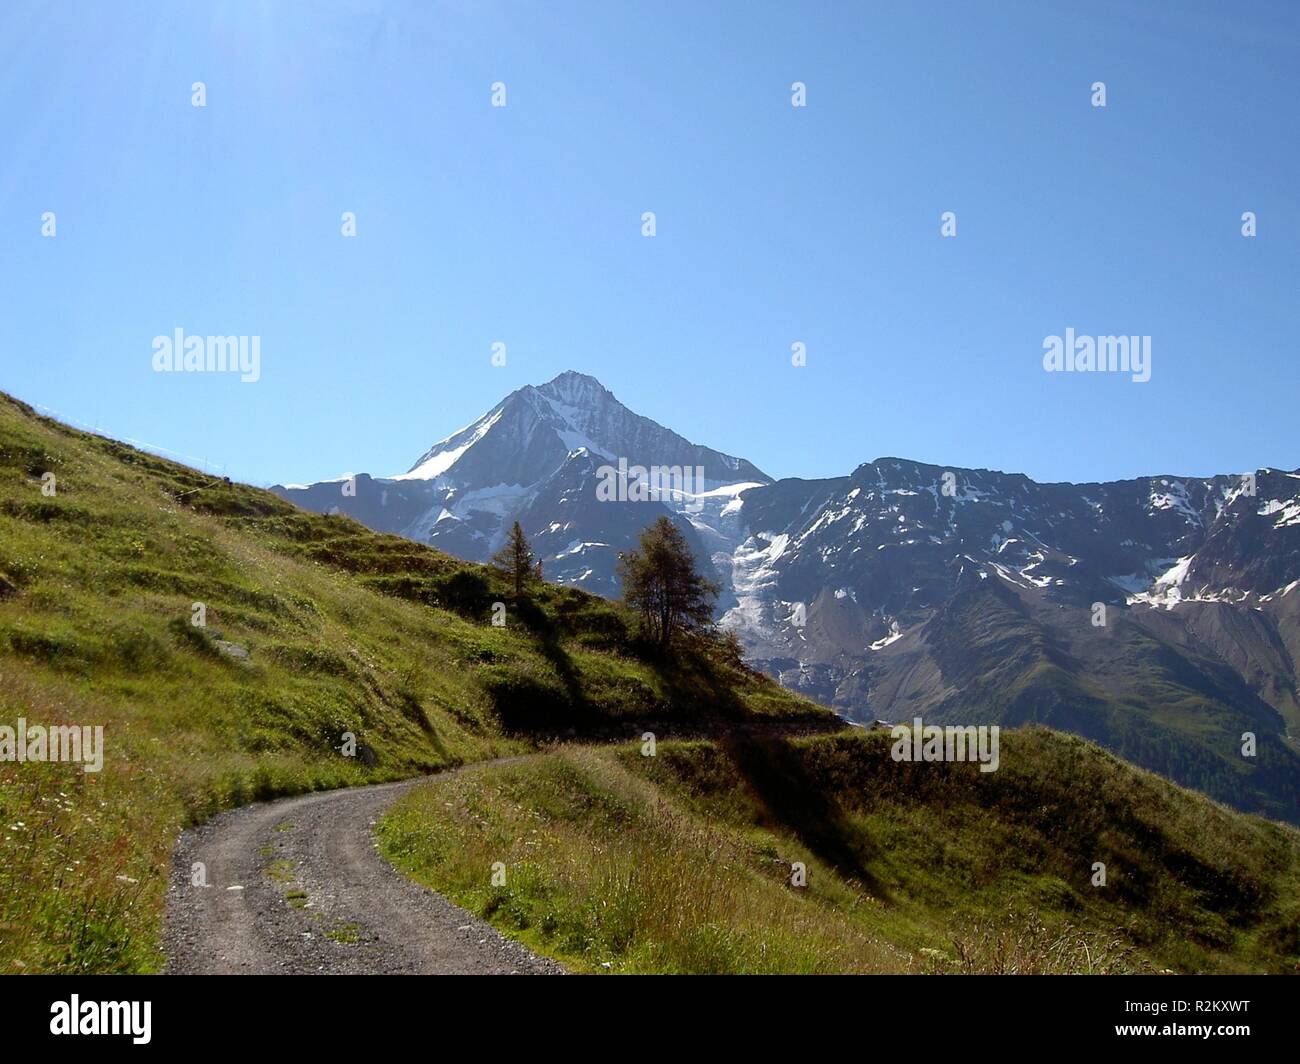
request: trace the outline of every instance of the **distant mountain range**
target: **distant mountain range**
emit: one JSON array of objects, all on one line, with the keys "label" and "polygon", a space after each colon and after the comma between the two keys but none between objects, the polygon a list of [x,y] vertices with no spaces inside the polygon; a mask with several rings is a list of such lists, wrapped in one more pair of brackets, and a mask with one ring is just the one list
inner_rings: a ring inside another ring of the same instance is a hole
[{"label": "distant mountain range", "polygon": [[[1269,469],[1202,479],[1164,475],[1100,484],[1039,484],[1024,476],[883,457],[837,479],[775,481],[748,461],[697,445],[628,409],[594,378],[569,371],[539,387],[522,387],[472,424],[434,445],[401,475],[275,487],[275,492],[309,510],[346,513],[374,529],[402,534],[468,560],[486,561],[517,518],[542,558],[546,578],[616,596],[616,559],[660,513],[680,524],[705,568],[724,585],[720,622],[738,633],[753,664],[851,719],[1011,725],[1033,720],[1094,739],[1123,756],[1244,809],[1300,822],[1300,473]],[[696,478],[646,501],[602,501],[598,488],[623,459],[623,466],[698,471]]]}]

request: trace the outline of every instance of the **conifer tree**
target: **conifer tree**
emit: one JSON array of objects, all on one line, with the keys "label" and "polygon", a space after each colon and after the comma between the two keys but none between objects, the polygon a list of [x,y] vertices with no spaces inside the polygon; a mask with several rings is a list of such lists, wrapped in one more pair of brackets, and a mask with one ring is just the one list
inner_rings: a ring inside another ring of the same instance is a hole
[{"label": "conifer tree", "polygon": [[622,583],[624,601],[640,614],[643,633],[662,648],[667,647],[679,632],[706,627],[711,623],[713,603],[721,588],[698,572],[694,556],[680,528],[666,516],[662,516],[641,534],[639,548],[620,554],[619,571]]},{"label": "conifer tree", "polygon": [[527,582],[534,577],[534,556],[527,539],[519,522],[515,520],[507,537],[506,543],[493,558],[493,564],[502,569],[512,582],[516,599],[522,597]]}]

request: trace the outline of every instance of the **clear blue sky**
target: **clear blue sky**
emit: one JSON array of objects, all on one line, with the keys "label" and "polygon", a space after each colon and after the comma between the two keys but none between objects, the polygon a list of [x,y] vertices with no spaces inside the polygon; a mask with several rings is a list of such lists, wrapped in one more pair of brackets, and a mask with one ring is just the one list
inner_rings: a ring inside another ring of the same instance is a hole
[{"label": "clear blue sky", "polygon": [[[1200,474],[1299,464],[1300,156],[1300,5],[1236,3],[895,3],[386,2],[367,0],[118,3],[8,0],[0,8],[0,389],[110,432],[206,459],[253,483],[313,480],[355,470],[391,475],[514,389],[571,368],[596,375],[628,405],[694,440],[747,458],[774,475],[834,476],[881,455],[1025,472],[1038,479],[1098,480],[1158,472]],[[1044,373],[1041,341],[1065,331],[1152,335],[1153,379]],[[261,336],[262,380],[153,373],[151,340],[174,331]],[[940,238],[940,212],[957,212],[958,237]],[[1258,237],[1239,235],[1244,210],[1258,212]],[[790,84],[806,82],[808,107],[790,107]],[[358,236],[340,236],[341,212],[356,212]],[[490,107],[492,82],[507,84],[507,108]],[[1106,82],[1108,107],[1090,106],[1090,85]],[[808,366],[790,366],[792,342],[807,343]],[[507,367],[489,364],[492,342],[507,343]],[[57,213],[57,237],[40,236],[43,211]],[[207,83],[207,107],[191,107],[192,82]],[[640,236],[645,210],[657,212],[658,236]]]}]

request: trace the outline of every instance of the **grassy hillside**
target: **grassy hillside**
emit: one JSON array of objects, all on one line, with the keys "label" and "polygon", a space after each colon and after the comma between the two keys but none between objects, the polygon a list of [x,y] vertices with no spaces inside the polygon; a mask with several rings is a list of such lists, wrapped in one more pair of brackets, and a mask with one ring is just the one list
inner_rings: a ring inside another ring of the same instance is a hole
[{"label": "grassy hillside", "polygon": [[[510,766],[489,766],[410,792],[380,824],[382,850],[401,868],[577,970],[625,972],[1292,972],[1300,970],[1300,831],[1233,811],[1117,759],[1086,740],[1033,727],[1003,734],[1000,769],[984,775],[972,764],[896,763],[887,731],[756,741],[662,743],[650,757],[638,746],[565,749]],[[795,861],[807,866],[806,887],[790,882]],[[1106,865],[1106,885],[1092,885],[1096,861]],[[490,878],[498,861],[506,873],[503,886]]]},{"label": "grassy hillside", "polygon": [[[180,827],[234,804],[307,790],[379,781],[531,748],[552,735],[634,736],[647,727],[680,731],[757,717],[781,725],[833,726],[831,715],[737,665],[721,648],[704,648],[670,664],[637,654],[621,609],[572,589],[543,587],[531,603],[514,603],[494,572],[340,518],[303,513],[268,492],[224,481],[37,416],[22,404],[0,394],[0,722],[105,726],[104,771],[84,774],[79,765],[0,762],[0,971],[147,971],[159,968],[158,935],[170,850]],[[490,624],[494,601],[507,603],[505,627]],[[355,735],[357,757],[343,756],[345,732]],[[191,624],[199,603],[206,609],[206,628]],[[55,495],[41,493],[47,473],[54,474]]]}]

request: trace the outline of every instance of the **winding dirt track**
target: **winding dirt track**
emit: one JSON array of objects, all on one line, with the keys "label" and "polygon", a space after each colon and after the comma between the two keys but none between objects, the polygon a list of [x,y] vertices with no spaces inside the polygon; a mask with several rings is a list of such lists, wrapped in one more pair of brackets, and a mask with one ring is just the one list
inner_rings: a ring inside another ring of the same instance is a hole
[{"label": "winding dirt track", "polygon": [[[538,957],[446,899],[401,875],[378,852],[370,829],[395,798],[424,780],[417,779],[376,786],[317,793],[235,809],[183,833],[175,849],[167,899],[164,944],[170,974],[247,974],[559,974],[562,970],[555,962]],[[207,886],[191,885],[195,861],[205,865]]]}]

